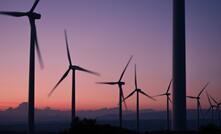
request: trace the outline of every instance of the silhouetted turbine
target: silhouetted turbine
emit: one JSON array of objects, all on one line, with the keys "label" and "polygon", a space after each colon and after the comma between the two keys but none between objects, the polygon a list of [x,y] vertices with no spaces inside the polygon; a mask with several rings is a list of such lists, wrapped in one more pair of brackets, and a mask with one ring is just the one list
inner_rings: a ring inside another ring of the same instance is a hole
[{"label": "silhouetted turbine", "polygon": [[220,126],[220,110],[221,102],[217,102],[212,96],[209,97],[213,100],[216,105],[217,110],[218,114],[218,122]]},{"label": "silhouetted turbine", "polygon": [[[124,101],[123,87],[121,86],[125,85],[125,82],[122,81],[122,79],[127,68],[133,56],[131,56],[128,62],[127,63],[127,64],[124,69],[123,72],[122,72],[120,77],[118,81],[110,82],[97,82],[97,84],[101,84],[112,85],[118,85],[119,89],[119,124],[121,128],[122,126],[122,101],[123,99]],[[126,107],[126,104],[124,100],[125,107]]]},{"label": "silhouetted turbine", "polygon": [[95,75],[99,75],[98,73],[85,69],[79,66],[75,65],[72,64],[71,58],[69,50],[67,35],[67,34],[65,30],[65,38],[67,53],[67,55],[69,63],[69,68],[67,70],[58,82],[54,87],[49,93],[48,96],[50,97],[60,83],[67,77],[68,73],[72,70],[72,115],[71,113],[72,117],[71,116],[72,120],[72,125],[76,124],[75,123],[76,115],[76,108],[75,93],[75,83],[76,77],[75,75],[76,71],[81,71]]},{"label": "silhouetted turbine", "polygon": [[210,106],[208,110],[207,109],[206,114],[211,111],[212,124],[214,121],[214,108],[217,106],[213,104],[212,103],[210,99],[210,96],[206,90],[206,95],[208,99]]},{"label": "silhouetted turbine", "polygon": [[200,101],[200,97],[203,92],[206,88],[208,86],[209,82],[207,83],[206,84],[201,90],[197,96],[187,96],[187,98],[194,99],[196,100],[197,104],[197,128],[199,131],[200,125],[200,112],[201,106]]},{"label": "silhouetted turbine", "polygon": [[141,132],[140,131],[139,126],[139,93],[140,93],[151,99],[155,101],[155,99],[144,92],[140,89],[138,88],[137,83],[137,77],[136,68],[136,64],[135,66],[135,70],[134,68],[135,76],[135,87],[134,91],[129,94],[124,100],[125,100],[130,97],[136,92],[137,94],[137,106],[136,110],[137,114],[137,133]]},{"label": "silhouetted turbine", "polygon": [[169,111],[169,102],[172,102],[170,98],[171,93],[169,93],[169,90],[171,86],[172,80],[171,80],[165,93],[159,95],[153,96],[155,97],[162,96],[166,96],[167,104],[167,130],[170,130],[170,124]]},{"label": "silhouetted turbine", "polygon": [[34,12],[35,9],[39,1],[40,0],[36,0],[31,9],[27,12],[10,12],[0,11],[0,14],[15,17],[23,17],[25,16],[29,18],[30,26],[31,30],[30,49],[30,53],[29,72],[29,95],[28,102],[29,100],[28,107],[28,133],[30,134],[34,133],[34,103],[35,79],[35,45],[36,47],[37,53],[40,63],[41,68],[43,68],[43,63],[39,47],[38,43],[36,26],[35,25],[35,20],[41,18],[41,15],[37,13]]}]

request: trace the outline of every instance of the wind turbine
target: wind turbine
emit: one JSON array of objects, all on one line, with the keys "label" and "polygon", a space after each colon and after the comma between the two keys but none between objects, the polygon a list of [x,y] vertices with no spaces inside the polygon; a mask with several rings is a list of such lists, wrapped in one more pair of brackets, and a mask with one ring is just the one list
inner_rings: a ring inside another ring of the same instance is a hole
[{"label": "wind turbine", "polygon": [[28,109],[28,133],[30,134],[34,133],[34,99],[35,93],[34,95],[35,87],[35,48],[36,46],[37,54],[40,64],[41,68],[43,68],[43,63],[39,47],[38,43],[36,26],[35,24],[35,20],[41,18],[41,14],[34,12],[35,9],[39,1],[40,0],[36,0],[31,9],[27,12],[16,12],[0,11],[0,14],[15,17],[24,17],[24,16],[28,17],[30,25],[31,31],[30,48],[30,52],[29,71],[29,86]]},{"label": "wind turbine", "polygon": [[209,97],[213,100],[216,105],[215,107],[217,108],[218,116],[218,122],[220,126],[220,111],[221,101],[220,103],[215,100],[212,96]]},{"label": "wind turbine", "polygon": [[197,127],[199,131],[200,123],[200,112],[201,106],[200,101],[200,97],[203,92],[206,88],[208,86],[209,82],[207,83],[206,84],[201,90],[197,96],[187,96],[187,98],[194,99],[196,100],[197,104]]},{"label": "wind turbine", "polygon": [[213,104],[212,103],[210,99],[210,96],[206,90],[206,95],[208,99],[210,106],[206,113],[207,114],[211,109],[212,124],[214,120],[214,108],[217,106]]},{"label": "wind turbine", "polygon": [[171,93],[169,91],[171,86],[172,80],[171,80],[165,93],[158,95],[154,96],[156,97],[161,96],[166,96],[167,102],[167,130],[170,130],[170,125],[169,112],[169,102],[172,102],[170,98]]},{"label": "wind turbine", "polygon": [[[122,79],[127,68],[133,56],[131,56],[124,69],[123,72],[122,72],[120,77],[118,81],[106,82],[97,82],[97,84],[101,84],[112,85],[118,85],[119,91],[119,123],[121,129],[122,127],[122,100],[124,100],[123,87],[124,84],[125,86],[125,82],[122,81]],[[126,106],[125,100],[124,102],[125,106]]]},{"label": "wind turbine", "polygon": [[76,65],[73,65],[72,62],[69,50],[67,35],[66,30],[65,31],[65,38],[67,53],[68,60],[69,62],[69,66],[67,70],[63,75],[61,78],[54,87],[49,93],[48,96],[50,97],[60,83],[66,78],[70,71],[72,71],[72,104],[71,102],[72,106],[72,114],[71,119],[72,119],[71,121],[72,125],[75,125],[76,113],[76,109],[75,92],[75,87],[76,77],[75,75],[76,71],[80,71],[88,73],[95,75],[99,75],[98,73],[88,70]]},{"label": "wind turbine", "polygon": [[124,100],[125,100],[130,97],[136,92],[137,94],[137,106],[136,110],[137,114],[136,117],[137,115],[137,133],[141,132],[140,131],[139,126],[139,93],[140,93],[151,99],[155,101],[155,99],[144,92],[140,89],[138,88],[137,83],[137,77],[136,68],[136,64],[135,66],[135,70],[134,68],[135,76],[135,87],[134,91],[131,92]]}]

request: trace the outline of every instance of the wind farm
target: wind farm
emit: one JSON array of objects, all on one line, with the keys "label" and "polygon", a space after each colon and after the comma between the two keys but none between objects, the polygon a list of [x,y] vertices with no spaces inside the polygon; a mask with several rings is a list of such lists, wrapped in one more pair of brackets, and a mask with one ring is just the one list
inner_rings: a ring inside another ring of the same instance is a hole
[{"label": "wind farm", "polygon": [[[1,22],[0,39],[0,59],[1,63],[0,76],[0,133],[9,134],[15,133],[24,134],[84,134],[92,133],[97,134],[101,133],[112,134],[162,134],[167,133],[176,134],[192,134],[221,133],[220,100],[221,77],[220,72],[221,64],[219,60],[221,47],[220,28],[221,17],[219,13],[221,9],[221,2],[217,1],[203,0],[190,1],[182,0],[163,1],[157,0],[142,1],[130,0],[125,1],[109,0],[60,1],[26,0],[15,1],[11,0],[0,2],[0,18]],[[36,59],[41,66],[35,66]],[[41,50],[39,44],[42,44]]]}]

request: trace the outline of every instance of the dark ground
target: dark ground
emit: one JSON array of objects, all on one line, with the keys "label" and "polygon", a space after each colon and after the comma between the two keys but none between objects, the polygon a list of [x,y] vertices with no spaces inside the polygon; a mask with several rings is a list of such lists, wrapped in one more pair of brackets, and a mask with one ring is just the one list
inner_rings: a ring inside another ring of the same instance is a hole
[{"label": "dark ground", "polygon": [[[90,119],[86,119],[80,120],[78,118],[77,123],[67,130],[63,130],[65,131],[58,133],[61,134],[136,134],[136,131],[133,131],[128,129],[116,127],[108,125],[98,125],[95,120]],[[221,134],[221,129],[212,124],[209,124],[209,125],[201,127],[199,132],[194,131],[180,132],[162,131],[155,131],[145,132],[142,134]]]},{"label": "dark ground", "polygon": [[[38,132],[35,134],[136,134],[136,131],[133,131],[125,128],[121,128],[114,126],[101,124],[97,124],[96,120],[90,119],[85,119],[81,120],[77,119],[76,123],[69,128],[69,129],[61,131],[62,132]],[[144,132],[141,134],[221,134],[221,129],[216,126],[212,124],[208,124],[210,125],[203,126],[201,127],[199,132],[193,131],[179,132],[163,131],[154,131]],[[12,131],[8,130],[10,131],[0,131],[0,134],[26,134],[26,132],[21,132],[23,131],[17,132]]]}]

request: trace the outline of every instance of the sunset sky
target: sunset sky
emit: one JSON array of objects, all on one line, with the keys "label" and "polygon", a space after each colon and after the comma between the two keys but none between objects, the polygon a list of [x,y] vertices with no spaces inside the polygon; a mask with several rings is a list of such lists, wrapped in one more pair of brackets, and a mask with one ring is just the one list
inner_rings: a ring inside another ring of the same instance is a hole
[{"label": "sunset sky", "polygon": [[[125,74],[124,80],[127,84],[124,88],[124,94],[127,95],[134,89],[134,64],[137,63],[138,81],[138,86],[150,95],[156,95],[164,92],[167,87],[172,75],[172,0],[41,0],[38,5],[35,11],[42,14],[41,20],[36,20],[40,48],[42,52],[45,67],[42,71],[36,58],[36,84],[35,93],[36,107],[40,108],[49,107],[65,110],[70,109],[71,95],[71,75],[65,79],[50,98],[47,96],[49,92],[68,68],[68,62],[66,52],[64,36],[64,29],[67,29],[68,34],[70,51],[73,63],[100,73],[100,77],[95,76],[81,72],[77,72],[77,79],[76,96],[77,110],[96,109],[107,107],[117,107],[118,101],[118,86],[98,85],[94,82],[103,81],[114,81],[118,80],[123,69],[130,56],[135,55]],[[210,94],[220,101],[221,91],[221,64],[220,60],[221,56],[221,0],[186,0],[186,17],[187,83],[187,95],[196,95],[208,80],[211,82],[207,89]],[[28,80],[30,28],[29,23],[27,18],[16,18],[5,16],[0,16],[0,105],[0,109],[4,109],[17,106],[21,102],[27,101],[28,96]],[[34,0],[0,0],[0,11],[29,11],[34,1]],[[154,102],[147,98],[141,96],[141,108],[145,109],[149,108],[159,110],[165,109],[165,97],[159,98]],[[135,95],[127,101],[129,109],[135,109]],[[209,105],[204,93],[202,96],[202,104],[205,109]],[[188,108],[195,108],[195,101],[187,100]]]}]

